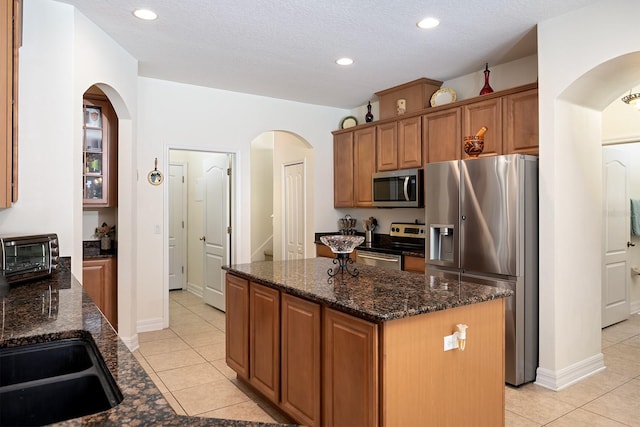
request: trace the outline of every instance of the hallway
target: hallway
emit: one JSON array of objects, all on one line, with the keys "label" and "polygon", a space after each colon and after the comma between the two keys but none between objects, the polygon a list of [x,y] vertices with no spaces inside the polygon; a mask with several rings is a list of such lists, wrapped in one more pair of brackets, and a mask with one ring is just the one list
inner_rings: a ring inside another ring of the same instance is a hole
[{"label": "hallway", "polygon": [[[264,400],[237,381],[235,374],[225,363],[224,313],[204,304],[200,298],[186,291],[171,291],[170,296],[170,329],[139,334],[140,347],[134,354],[176,412],[182,414],[253,421],[286,423],[287,419],[276,411]],[[506,427],[568,426],[585,425],[610,427],[621,426],[640,427],[640,332],[640,314],[634,314],[628,320],[606,328],[602,335],[602,346],[607,369],[560,392],[554,392],[531,383],[517,388],[506,386]]]}]

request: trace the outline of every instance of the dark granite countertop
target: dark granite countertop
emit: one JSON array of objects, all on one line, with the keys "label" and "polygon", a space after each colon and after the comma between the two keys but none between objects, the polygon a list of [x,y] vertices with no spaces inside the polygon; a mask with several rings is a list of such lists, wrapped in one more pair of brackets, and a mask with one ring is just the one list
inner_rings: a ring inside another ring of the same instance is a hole
[{"label": "dark granite countertop", "polygon": [[112,241],[112,248],[107,250],[101,249],[101,243],[98,239],[97,241],[83,241],[83,260],[99,259],[110,258],[117,258],[117,251],[115,247],[115,242]]},{"label": "dark granite countertop", "polygon": [[130,351],[118,336],[70,272],[70,258],[62,258],[58,272],[54,273],[50,278],[11,286],[8,294],[0,297],[2,303],[4,320],[0,334],[0,348],[91,335],[125,398],[115,408],[95,414],[62,422],[57,425],[144,426],[217,426],[238,427],[275,425],[263,423],[184,416],[176,414]]},{"label": "dark granite countertop", "polygon": [[[358,250],[365,250],[369,251],[396,255],[411,256],[423,258],[425,257],[425,252],[424,239],[398,238],[392,239],[388,234],[374,233],[374,237],[372,243],[364,243],[356,248]],[[314,243],[319,244],[323,244],[320,239],[320,236],[341,234],[337,232],[320,232],[315,234],[315,239]],[[414,247],[399,246],[393,243],[415,243],[416,240],[421,242],[421,245]],[[364,233],[358,232],[357,235],[364,236]]]},{"label": "dark granite countertop", "polygon": [[305,298],[370,321],[381,322],[487,301],[512,295],[512,291],[471,282],[445,279],[428,275],[387,269],[360,264],[349,264],[350,269],[357,268],[360,274],[355,278],[346,273],[329,280],[327,270],[336,266],[331,258],[313,258],[291,261],[268,261],[222,267],[227,271],[281,290],[287,293]]}]

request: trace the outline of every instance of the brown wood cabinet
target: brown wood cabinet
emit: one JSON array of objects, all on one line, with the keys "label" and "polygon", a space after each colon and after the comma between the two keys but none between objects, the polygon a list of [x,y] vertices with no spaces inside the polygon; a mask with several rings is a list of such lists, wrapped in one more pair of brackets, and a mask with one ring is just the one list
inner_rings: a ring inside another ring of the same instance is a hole
[{"label": "brown wood cabinet", "polygon": [[[484,149],[480,156],[499,155],[503,154],[503,141],[502,118],[501,110],[502,108],[502,101],[499,97],[472,103],[462,107],[462,114],[463,118],[462,127],[462,137],[475,135],[481,127],[486,126],[488,130],[485,134],[484,139]],[[462,158],[468,158],[463,148],[462,153]]]},{"label": "brown wood cabinet", "polygon": [[249,375],[249,382],[259,391],[277,405],[279,401],[280,394],[280,300],[279,291],[251,282],[249,290],[250,301],[249,316],[249,364],[250,368]]},{"label": "brown wood cabinet", "polygon": [[353,132],[348,132],[335,135],[333,144],[334,154],[334,208],[354,207],[354,155]]},{"label": "brown wood cabinet", "polygon": [[378,426],[378,329],[377,325],[325,307],[323,334],[323,426]]},{"label": "brown wood cabinet", "polygon": [[538,155],[539,151],[538,89],[532,89],[527,91],[511,94],[502,98],[503,121],[502,119],[505,148],[505,152],[510,153],[529,154]]},{"label": "brown wood cabinet", "polygon": [[403,258],[403,270],[412,272],[421,273],[425,273],[425,258],[418,257],[412,256],[408,256],[404,255]]},{"label": "brown wood cabinet", "polygon": [[354,131],[354,175],[353,179],[354,185],[354,206],[359,207],[371,207],[373,204],[372,181],[372,177],[376,167],[376,136],[375,127],[370,127]]},{"label": "brown wood cabinet", "polygon": [[423,139],[425,146],[426,162],[436,162],[460,159],[462,154],[461,121],[461,108],[457,107],[423,115]]},{"label": "brown wood cabinet", "polygon": [[21,23],[21,0],[4,0],[0,8],[0,135],[0,209],[9,207],[18,199],[18,63],[18,50],[20,45]]},{"label": "brown wood cabinet", "polygon": [[321,412],[321,318],[320,305],[288,294],[282,294],[282,333],[281,337],[282,347],[281,404],[284,410],[305,425],[310,426],[320,426]]},{"label": "brown wood cabinet", "polygon": [[86,93],[83,99],[83,115],[84,119],[83,130],[83,161],[84,165],[83,176],[84,190],[83,203],[84,207],[117,207],[117,148],[118,144],[117,129],[117,117],[111,104],[105,96],[98,93]]},{"label": "brown wood cabinet", "polygon": [[83,260],[83,287],[89,296],[111,324],[116,331],[117,329],[117,262],[115,258],[106,258],[102,259]]},{"label": "brown wood cabinet", "polygon": [[372,207],[372,176],[376,169],[376,129],[374,125],[354,131],[341,133],[334,135],[334,207],[338,208],[351,207]]},{"label": "brown wood cabinet", "polygon": [[418,168],[422,166],[423,159],[422,136],[422,122],[419,116],[409,118],[382,124],[376,126],[377,134],[376,146],[377,166],[377,171],[386,171],[411,168]]},{"label": "brown wood cabinet", "polygon": [[249,281],[230,274],[226,274],[225,305],[225,322],[226,328],[225,341],[225,355],[227,365],[235,371],[239,377],[248,380],[249,374]]}]

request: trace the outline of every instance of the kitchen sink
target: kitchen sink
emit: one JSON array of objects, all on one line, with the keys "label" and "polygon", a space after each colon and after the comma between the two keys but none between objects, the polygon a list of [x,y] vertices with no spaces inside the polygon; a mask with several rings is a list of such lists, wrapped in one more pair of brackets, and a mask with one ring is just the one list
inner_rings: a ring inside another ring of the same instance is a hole
[{"label": "kitchen sink", "polygon": [[0,425],[24,426],[44,425],[99,412],[112,408],[119,404],[123,398],[121,393],[103,360],[93,340],[89,337],[56,340],[49,342],[25,345],[0,349]]}]

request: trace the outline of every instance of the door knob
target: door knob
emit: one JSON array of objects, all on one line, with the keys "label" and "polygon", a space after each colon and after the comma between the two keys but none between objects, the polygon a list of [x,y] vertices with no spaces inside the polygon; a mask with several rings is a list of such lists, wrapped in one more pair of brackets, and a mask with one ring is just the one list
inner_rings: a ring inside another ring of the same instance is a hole
[{"label": "door knob", "polygon": [[627,243],[627,247],[633,247],[636,245],[628,241]]},{"label": "door knob", "polygon": [[205,241],[206,240],[205,236],[203,236],[198,239],[201,241]]}]

